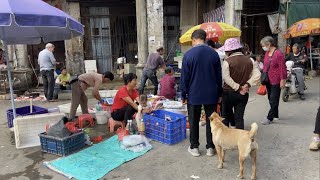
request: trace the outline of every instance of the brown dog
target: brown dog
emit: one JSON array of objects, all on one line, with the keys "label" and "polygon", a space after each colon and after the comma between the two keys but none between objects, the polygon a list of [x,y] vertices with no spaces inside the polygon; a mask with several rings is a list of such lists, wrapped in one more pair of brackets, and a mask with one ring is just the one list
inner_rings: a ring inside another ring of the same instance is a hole
[{"label": "brown dog", "polygon": [[258,129],[258,125],[254,122],[251,126],[251,130],[247,131],[239,129],[231,129],[226,126],[221,122],[224,118],[220,117],[215,111],[210,117],[210,122],[213,142],[215,146],[217,153],[219,161],[218,168],[223,168],[224,157],[226,149],[234,149],[238,148],[239,154],[240,173],[237,177],[243,179],[244,166],[244,162],[250,153],[252,160],[252,174],[251,179],[256,179],[256,152],[258,148],[258,144],[255,142],[254,137],[256,134]]}]

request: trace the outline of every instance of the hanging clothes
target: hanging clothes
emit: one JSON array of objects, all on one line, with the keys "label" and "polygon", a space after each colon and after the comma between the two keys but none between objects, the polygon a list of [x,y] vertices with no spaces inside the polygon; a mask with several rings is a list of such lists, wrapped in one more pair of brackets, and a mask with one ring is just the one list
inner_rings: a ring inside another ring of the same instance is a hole
[{"label": "hanging clothes", "polygon": [[225,5],[221,6],[220,7],[203,14],[204,23],[209,22],[225,22]]}]

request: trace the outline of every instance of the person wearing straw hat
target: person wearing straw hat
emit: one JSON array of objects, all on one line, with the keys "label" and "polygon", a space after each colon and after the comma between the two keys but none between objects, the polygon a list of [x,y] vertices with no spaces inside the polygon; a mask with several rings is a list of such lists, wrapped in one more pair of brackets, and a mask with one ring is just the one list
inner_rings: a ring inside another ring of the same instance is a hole
[{"label": "person wearing straw hat", "polygon": [[224,123],[227,126],[231,125],[238,129],[244,129],[244,121],[243,117],[248,100],[249,96],[248,92],[250,87],[259,83],[261,74],[257,67],[255,66],[253,61],[247,56],[242,53],[243,50],[239,40],[236,38],[230,38],[225,41],[224,47],[223,45],[219,50],[226,52],[226,58],[222,65],[222,75],[224,82],[223,88],[222,105],[222,117],[225,118]]}]

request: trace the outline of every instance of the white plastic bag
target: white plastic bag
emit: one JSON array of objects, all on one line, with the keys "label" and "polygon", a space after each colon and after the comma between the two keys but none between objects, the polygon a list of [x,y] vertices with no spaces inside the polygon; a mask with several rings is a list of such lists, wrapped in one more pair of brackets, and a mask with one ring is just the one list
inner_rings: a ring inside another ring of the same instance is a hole
[{"label": "white plastic bag", "polygon": [[152,146],[148,141],[146,137],[141,135],[131,135],[127,136],[124,136],[122,141],[121,144],[121,148],[124,149],[129,150],[135,152],[140,152],[150,148]]}]

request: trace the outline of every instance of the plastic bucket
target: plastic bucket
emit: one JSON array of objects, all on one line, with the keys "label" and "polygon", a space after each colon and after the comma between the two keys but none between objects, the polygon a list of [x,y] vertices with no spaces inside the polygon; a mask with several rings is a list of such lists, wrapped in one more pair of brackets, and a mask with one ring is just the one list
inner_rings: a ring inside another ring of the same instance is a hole
[{"label": "plastic bucket", "polygon": [[108,120],[111,116],[111,113],[108,111],[97,111],[95,115],[96,116],[97,124],[106,124]]}]

